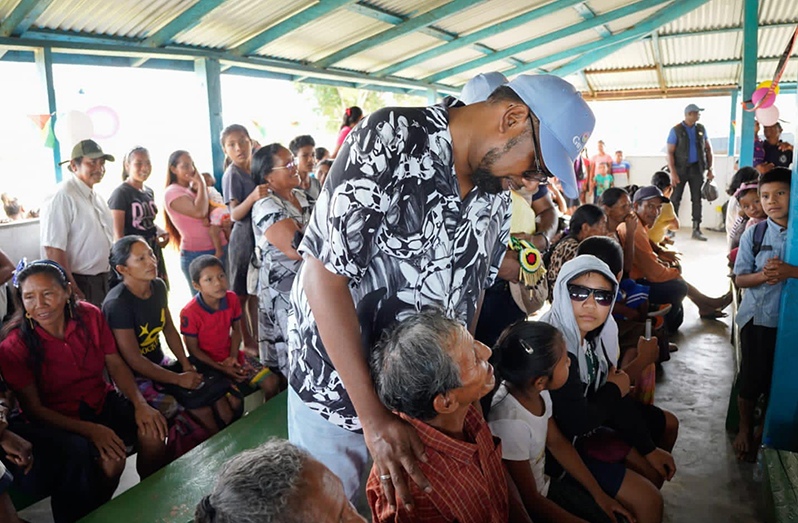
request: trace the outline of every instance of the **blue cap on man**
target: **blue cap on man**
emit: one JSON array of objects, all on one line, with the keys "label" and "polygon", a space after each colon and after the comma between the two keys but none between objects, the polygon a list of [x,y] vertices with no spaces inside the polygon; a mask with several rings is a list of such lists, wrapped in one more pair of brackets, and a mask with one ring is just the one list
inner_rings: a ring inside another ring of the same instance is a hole
[{"label": "blue cap on man", "polygon": [[461,92],[459,99],[467,105],[475,103],[484,102],[496,88],[507,83],[507,79],[501,72],[489,72],[487,73],[481,73],[475,76],[465,84]]},{"label": "blue cap on man", "polygon": [[560,180],[564,193],[570,198],[577,198],[579,193],[573,165],[594,130],[595,124],[595,115],[573,85],[555,75],[519,75],[507,84],[525,103],[540,122],[540,153],[546,168]]},{"label": "blue cap on man", "polygon": [[691,112],[700,112],[704,110],[703,108],[699,108],[696,104],[690,104],[685,107],[684,114],[686,115]]}]

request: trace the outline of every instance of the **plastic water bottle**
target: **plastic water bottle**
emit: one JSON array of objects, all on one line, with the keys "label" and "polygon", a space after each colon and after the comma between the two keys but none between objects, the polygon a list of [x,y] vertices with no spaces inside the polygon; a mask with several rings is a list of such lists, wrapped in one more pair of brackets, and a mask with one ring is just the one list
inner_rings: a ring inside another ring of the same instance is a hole
[{"label": "plastic water bottle", "polygon": [[762,482],[765,471],[764,455],[765,445],[761,445],[758,451],[757,456],[755,468],[753,474],[753,478],[754,482],[758,483]]}]

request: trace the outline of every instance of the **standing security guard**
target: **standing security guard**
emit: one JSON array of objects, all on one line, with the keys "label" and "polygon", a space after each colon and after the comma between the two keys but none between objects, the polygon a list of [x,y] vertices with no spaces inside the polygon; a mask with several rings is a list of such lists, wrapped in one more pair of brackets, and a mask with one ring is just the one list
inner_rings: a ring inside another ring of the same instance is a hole
[{"label": "standing security guard", "polygon": [[692,238],[701,241],[708,241],[700,230],[702,210],[701,203],[701,190],[704,179],[704,171],[707,171],[707,179],[714,180],[712,149],[704,125],[697,123],[703,109],[694,104],[689,104],[684,111],[685,116],[683,121],[672,128],[667,140],[668,161],[672,182],[675,188],[672,199],[677,217],[686,183],[690,185],[693,228]]}]

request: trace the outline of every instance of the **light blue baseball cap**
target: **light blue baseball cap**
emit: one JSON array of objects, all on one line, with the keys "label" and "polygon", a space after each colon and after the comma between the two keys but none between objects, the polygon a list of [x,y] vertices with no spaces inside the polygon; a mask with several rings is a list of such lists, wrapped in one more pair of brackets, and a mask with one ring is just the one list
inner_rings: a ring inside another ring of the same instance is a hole
[{"label": "light blue baseball cap", "polygon": [[691,112],[700,112],[704,110],[703,108],[700,108],[695,104],[692,104],[692,103],[685,107],[684,114],[686,115]]},{"label": "light blue baseball cap", "polygon": [[480,73],[467,82],[461,91],[460,100],[467,105],[475,103],[484,102],[496,88],[507,83],[507,79],[501,72],[490,72],[486,73]]},{"label": "light blue baseball cap", "polygon": [[525,103],[540,121],[540,152],[547,169],[559,179],[566,195],[570,198],[577,198],[579,193],[574,170],[574,163],[590,137],[595,127],[595,116],[578,91],[568,82],[554,75],[519,75],[507,84]]}]

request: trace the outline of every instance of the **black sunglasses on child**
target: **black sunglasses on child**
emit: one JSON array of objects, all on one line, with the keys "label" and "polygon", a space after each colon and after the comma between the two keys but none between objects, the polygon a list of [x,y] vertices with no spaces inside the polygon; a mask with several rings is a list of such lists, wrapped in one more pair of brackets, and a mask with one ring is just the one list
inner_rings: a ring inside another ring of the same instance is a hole
[{"label": "black sunglasses on child", "polygon": [[567,287],[571,300],[577,302],[582,302],[588,299],[592,293],[597,304],[603,306],[608,306],[612,304],[616,295],[612,290],[595,289],[575,284],[568,284]]}]

